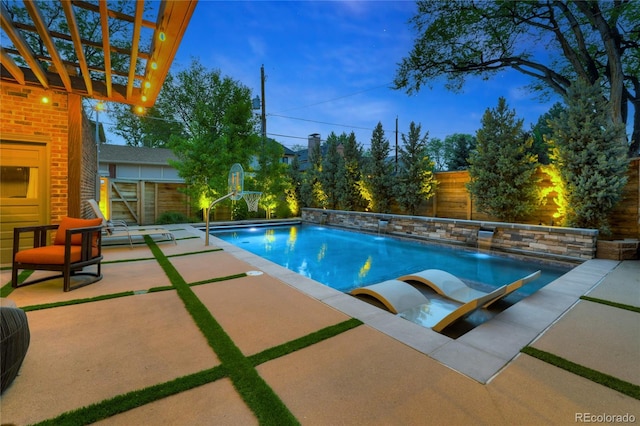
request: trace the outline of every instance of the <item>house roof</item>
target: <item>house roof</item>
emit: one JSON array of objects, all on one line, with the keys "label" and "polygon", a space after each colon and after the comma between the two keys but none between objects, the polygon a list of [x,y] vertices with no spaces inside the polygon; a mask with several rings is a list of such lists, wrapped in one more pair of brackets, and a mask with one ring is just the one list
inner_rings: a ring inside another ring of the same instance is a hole
[{"label": "house roof", "polygon": [[99,161],[103,163],[120,164],[153,165],[168,165],[168,160],[179,160],[170,149],[160,148],[136,147],[121,145],[102,144],[100,147]]},{"label": "house roof", "polygon": [[[50,30],[40,5],[33,1],[11,3],[11,11],[4,4],[0,4],[1,28],[8,37],[2,37],[0,79],[24,86],[38,87],[48,90],[57,90],[90,98],[145,107],[153,106],[163,84],[196,5],[198,1],[172,1],[143,0],[135,2],[132,15],[109,9],[109,2],[63,1],[46,4],[51,7],[59,7],[59,15],[64,23],[62,32]],[[116,24],[127,29],[132,38],[126,42],[129,47],[122,47],[122,40],[113,40],[109,27]],[[99,23],[100,28],[90,40],[80,30],[88,21]],[[36,53],[27,41],[35,37],[43,47]],[[117,69],[111,66],[124,57],[127,70]],[[155,21],[144,19],[148,15],[155,15]]]}]

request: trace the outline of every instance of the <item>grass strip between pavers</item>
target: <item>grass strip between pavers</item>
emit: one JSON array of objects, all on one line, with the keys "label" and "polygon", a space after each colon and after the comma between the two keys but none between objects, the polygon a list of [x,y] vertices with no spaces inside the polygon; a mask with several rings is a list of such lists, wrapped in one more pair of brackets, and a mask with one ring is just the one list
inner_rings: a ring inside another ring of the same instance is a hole
[{"label": "grass strip between pavers", "polygon": [[176,289],[186,308],[225,368],[234,386],[247,405],[256,416],[260,424],[270,425],[300,424],[278,396],[259,375],[252,364],[243,354],[215,319],[153,240],[145,235],[145,240],[159,263]]},{"label": "grass strip between pavers", "polygon": [[178,378],[174,380],[124,394],[75,410],[64,413],[56,417],[36,424],[37,425],[57,426],[86,425],[127,411],[146,404],[210,383],[226,376],[226,372],[222,366],[218,366],[211,369]]},{"label": "grass strip between pavers", "polygon": [[[16,289],[14,288],[13,288],[11,280],[8,283],[3,286],[0,290],[0,297],[7,297]],[[19,284],[25,281],[34,271],[30,270],[24,270],[18,274],[18,276],[17,280]]]},{"label": "grass strip between pavers", "polygon": [[612,389],[636,399],[640,399],[640,386],[634,384],[615,377],[575,363],[566,359],[542,350],[530,346],[526,346],[520,351],[526,354],[565,370]]},{"label": "grass strip between pavers", "polygon": [[580,299],[609,306],[638,313],[640,313],[640,307],[624,304],[603,299],[586,296],[581,296]]},{"label": "grass strip between pavers", "polygon": [[364,322],[354,318],[348,320],[322,329],[310,334],[278,346],[260,352],[249,357],[249,360],[256,366],[263,363],[280,357],[309,346],[318,342],[332,337],[359,326]]},{"label": "grass strip between pavers", "polygon": [[166,257],[171,258],[175,257],[186,256],[196,254],[201,254],[214,252],[223,251],[223,249],[221,248],[217,248],[213,249],[205,250],[191,252],[181,253],[176,254],[166,255]]}]

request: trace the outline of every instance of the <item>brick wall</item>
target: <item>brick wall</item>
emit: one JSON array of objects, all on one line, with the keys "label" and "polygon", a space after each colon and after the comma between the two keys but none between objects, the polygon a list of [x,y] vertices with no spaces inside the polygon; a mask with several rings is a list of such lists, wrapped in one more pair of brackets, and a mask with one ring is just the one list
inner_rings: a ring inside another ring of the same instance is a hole
[{"label": "brick wall", "polygon": [[[528,255],[561,261],[581,261],[595,258],[598,230],[568,228],[481,221],[387,214],[369,213],[302,208],[302,220],[307,222],[332,225],[351,229],[385,233],[395,236],[463,246],[484,248],[509,253]],[[488,238],[478,237],[482,234]]]},{"label": "brick wall", "polygon": [[[68,212],[68,99],[66,94],[2,83],[0,87],[0,121],[2,125],[2,138],[20,141],[45,141],[50,147],[50,170],[49,191],[50,195],[49,214],[50,218],[49,223],[58,223]],[[46,104],[41,101],[45,95],[50,101]]]},{"label": "brick wall", "polygon": [[[97,146],[95,142],[95,133],[92,126],[89,122],[89,120],[83,113],[82,122],[82,162],[83,166],[81,172],[80,184],[81,200],[96,199],[97,159]],[[81,204],[81,217],[87,218],[91,218],[95,217],[93,211],[89,205],[84,200]]]}]

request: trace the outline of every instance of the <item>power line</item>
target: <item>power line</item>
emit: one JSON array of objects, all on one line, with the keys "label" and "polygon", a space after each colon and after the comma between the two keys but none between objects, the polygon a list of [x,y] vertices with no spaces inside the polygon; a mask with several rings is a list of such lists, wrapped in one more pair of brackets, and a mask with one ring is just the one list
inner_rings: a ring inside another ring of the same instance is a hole
[{"label": "power line", "polygon": [[338,126],[348,128],[373,131],[374,129],[369,128],[350,125],[339,124],[320,121],[301,118],[297,117],[293,117],[277,114],[268,114],[266,115],[277,117],[285,118],[289,119],[302,121],[328,125],[334,126]]},{"label": "power line", "polygon": [[334,98],[328,100],[317,102],[312,104],[286,109],[279,112],[286,112],[298,109],[302,109],[322,104],[331,102],[348,97],[354,96],[383,87],[387,87],[394,82],[391,82],[359,91]]}]

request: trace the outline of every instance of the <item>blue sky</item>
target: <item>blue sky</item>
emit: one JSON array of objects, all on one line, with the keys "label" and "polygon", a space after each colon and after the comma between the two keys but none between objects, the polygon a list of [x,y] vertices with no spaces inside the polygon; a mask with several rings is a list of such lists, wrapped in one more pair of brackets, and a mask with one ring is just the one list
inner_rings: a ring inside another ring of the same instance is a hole
[{"label": "blue sky", "polygon": [[368,148],[373,128],[381,121],[391,145],[395,143],[395,121],[397,116],[401,134],[407,132],[411,121],[421,124],[423,133],[428,130],[430,137],[442,138],[454,133],[475,134],[485,109],[496,107],[499,96],[504,96],[510,108],[515,109],[518,117],[524,119],[526,129],[548,110],[553,102],[542,103],[523,89],[529,79],[514,71],[505,72],[487,81],[469,80],[460,94],[446,91],[443,81],[435,82],[432,89],[425,87],[416,95],[410,96],[405,92],[391,89],[397,66],[412,48],[415,35],[408,21],[415,14],[416,4],[412,1],[216,1],[200,0],[173,63],[172,71],[187,68],[195,56],[206,68],[219,70],[250,88],[254,95],[260,94],[260,67],[264,64],[266,77],[265,90],[268,135],[286,146],[306,145],[307,135],[320,132],[323,141],[332,130],[337,134],[354,131],[360,143]]}]

